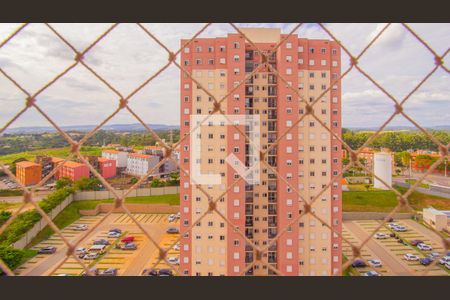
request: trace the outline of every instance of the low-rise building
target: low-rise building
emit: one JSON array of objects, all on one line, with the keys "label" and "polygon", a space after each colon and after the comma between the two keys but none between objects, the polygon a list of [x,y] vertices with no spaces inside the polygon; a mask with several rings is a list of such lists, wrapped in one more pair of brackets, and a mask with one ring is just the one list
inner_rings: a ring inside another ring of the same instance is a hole
[{"label": "low-rise building", "polygon": [[[160,160],[159,156],[150,155],[135,153],[129,153],[128,155],[126,171],[127,174],[135,176],[141,176],[147,174],[147,172],[153,168],[158,164]],[[155,173],[159,173],[159,170],[155,170],[154,174]]]},{"label": "low-rise building", "polygon": [[98,169],[103,178],[111,178],[116,176],[116,161],[111,159],[108,159],[103,157],[99,157],[98,160]]},{"label": "low-rise building", "polygon": [[88,166],[84,164],[76,162],[70,161],[66,161],[63,165],[59,171],[58,178],[64,177],[68,178],[73,181],[75,181],[79,179],[84,177],[89,178],[90,176],[90,172]]},{"label": "low-rise building", "polygon": [[438,231],[442,231],[444,230],[448,232],[450,232],[450,212],[449,210],[445,211],[438,210],[432,207],[427,208],[423,209],[423,221],[429,225],[433,228]]},{"label": "low-rise building", "polygon": [[116,167],[119,168],[126,168],[127,166],[127,161],[129,153],[128,152],[113,150],[103,150],[102,153],[102,157],[108,159],[115,160],[116,162]]},{"label": "low-rise building", "polygon": [[25,186],[35,185],[40,182],[40,181],[42,177],[42,166],[39,164],[34,162],[26,161],[16,162],[16,178],[17,178],[19,182]]}]

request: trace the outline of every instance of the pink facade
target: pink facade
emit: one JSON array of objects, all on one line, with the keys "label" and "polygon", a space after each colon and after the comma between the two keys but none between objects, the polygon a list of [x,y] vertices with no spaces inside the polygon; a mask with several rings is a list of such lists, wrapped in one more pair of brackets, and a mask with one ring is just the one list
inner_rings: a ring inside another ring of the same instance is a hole
[{"label": "pink facade", "polygon": [[101,174],[103,178],[111,178],[116,176],[116,161],[111,159],[101,158],[101,156],[98,160],[100,174]]},{"label": "pink facade", "polygon": [[[226,38],[196,39],[181,54],[181,65],[188,73],[195,74],[210,70],[225,74],[226,90],[217,92],[214,86],[212,92],[217,99],[233,91],[219,107],[229,114],[261,114],[263,151],[276,142],[276,146],[265,156],[270,167],[263,166],[263,184],[255,186],[247,186],[244,180],[236,182],[235,171],[231,166],[227,166],[225,176],[227,194],[222,198],[226,208],[225,215],[231,223],[227,228],[224,244],[211,241],[212,248],[226,248],[225,268],[218,262],[208,259],[211,254],[194,255],[194,249],[199,253],[203,253],[205,237],[188,231],[196,220],[194,211],[201,200],[189,178],[190,162],[190,145],[189,138],[182,141],[180,163],[187,174],[181,171],[181,232],[184,236],[182,240],[180,267],[181,273],[185,275],[239,275],[246,269],[246,275],[275,274],[263,264],[248,270],[258,254],[233,227],[237,228],[262,249],[269,245],[269,251],[262,254],[262,261],[288,276],[309,275],[339,275],[341,271],[341,238],[326,228],[313,229],[314,217],[301,217],[299,222],[291,224],[305,209],[304,201],[309,202],[331,181],[333,182],[310,209],[325,213],[323,218],[336,232],[341,232],[342,207],[341,202],[341,144],[310,116],[304,116],[305,124],[299,124],[298,119],[309,110],[309,106],[325,87],[331,89],[313,109],[337,136],[341,135],[340,49],[337,43],[326,40],[308,40],[292,35],[279,47],[276,54],[268,62],[273,65],[288,83],[279,78],[267,67],[255,73],[261,76],[255,77],[245,84],[235,88],[258,65],[262,63],[262,57],[240,34],[229,34]],[[204,98],[199,97],[195,82],[182,73],[181,78],[181,136],[190,133],[190,114],[206,114],[211,112],[202,108]],[[232,126],[226,126],[225,156],[233,152],[242,162],[246,159],[246,142],[243,136],[239,139],[234,138],[239,131]],[[256,46],[263,51],[271,50],[285,35],[279,35],[272,41],[267,41],[273,33],[251,29],[248,33],[254,35]],[[317,245],[319,254],[306,254],[315,243],[316,235],[320,235],[321,243]],[[315,81],[305,81],[305,77],[309,78],[311,73],[320,78],[321,85],[312,86]],[[286,85],[298,88],[302,94],[301,98]],[[322,266],[318,268],[312,261],[320,258]],[[211,82],[223,82],[223,78],[213,78]],[[210,101],[204,107],[214,108],[214,103]],[[279,138],[287,130],[290,137]],[[272,173],[271,168],[276,168],[279,178]],[[213,225],[222,222],[218,215]],[[200,76],[199,81],[204,82],[209,80]],[[262,76],[264,85],[258,86]],[[241,150],[237,153],[232,150],[237,148]]]},{"label": "pink facade", "polygon": [[84,164],[79,163],[70,161],[68,161],[62,166],[58,174],[59,178],[64,177],[66,177],[73,181],[75,181],[79,179],[84,177],[89,178],[90,176],[90,172],[88,167]]}]

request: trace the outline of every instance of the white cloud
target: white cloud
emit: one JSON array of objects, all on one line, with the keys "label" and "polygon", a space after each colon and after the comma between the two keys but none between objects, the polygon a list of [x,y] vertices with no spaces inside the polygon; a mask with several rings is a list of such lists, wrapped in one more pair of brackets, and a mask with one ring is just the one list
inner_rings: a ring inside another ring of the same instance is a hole
[{"label": "white cloud", "polygon": [[[168,57],[166,52],[134,24],[121,24],[87,54],[84,60],[125,96],[166,63]],[[434,59],[427,49],[422,45],[401,25],[393,24],[365,54],[360,60],[360,66],[399,100],[406,96],[412,89],[434,66]],[[43,24],[31,24],[21,32],[7,45],[0,49],[0,66],[29,91],[34,92],[73,62],[74,53]],[[39,95],[38,102],[60,125],[97,124],[117,107],[118,97],[82,66],[78,66],[53,86]],[[362,75],[354,70],[342,81],[343,115],[344,126],[378,126],[393,112],[393,102]],[[179,124],[179,69],[171,66],[131,99],[130,106],[148,123]],[[428,125],[449,124],[450,87],[448,74],[441,69],[405,103],[405,110],[416,118],[420,124]],[[359,54],[369,42],[386,24],[325,24],[327,28],[355,55]],[[55,28],[80,52],[112,25],[108,24],[54,24]],[[175,53],[180,46],[180,40],[192,37],[204,24],[152,24],[143,25]],[[0,75],[0,127],[24,106],[24,95],[5,78]],[[450,27],[446,24],[410,24],[439,53],[443,53],[450,43]],[[317,24],[303,24],[296,33],[306,38],[331,38]],[[230,24],[212,24],[199,37],[223,36],[234,31]],[[236,24],[241,27],[281,27],[284,34],[290,32],[296,24],[262,24]],[[42,118],[28,117],[11,126],[43,126]],[[127,112],[122,112],[109,123],[133,123],[138,122]],[[19,25],[15,24],[0,24],[0,41],[5,38]],[[342,71],[348,67],[349,57],[343,52],[342,59]],[[411,125],[405,120],[396,117],[395,125]]]}]

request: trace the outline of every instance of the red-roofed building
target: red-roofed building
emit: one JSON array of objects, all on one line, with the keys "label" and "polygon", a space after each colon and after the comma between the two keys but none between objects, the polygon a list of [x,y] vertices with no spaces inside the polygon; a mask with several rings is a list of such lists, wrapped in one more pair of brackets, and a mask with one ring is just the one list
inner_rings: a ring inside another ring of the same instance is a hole
[{"label": "red-roofed building", "polygon": [[84,177],[88,178],[90,177],[90,173],[89,169],[87,165],[71,161],[68,161],[64,163],[64,164],[61,168],[57,173],[58,173],[57,179],[61,178],[62,177],[66,177],[73,181],[75,181],[79,179]]},{"label": "red-roofed building", "polygon": [[41,180],[42,174],[42,169],[41,165],[33,162],[27,161],[16,162],[16,177],[20,183],[24,185],[24,186],[28,186],[37,184]]},{"label": "red-roofed building", "polygon": [[98,160],[98,168],[101,175],[105,178],[111,178],[116,176],[116,161],[112,159],[102,158],[104,157],[99,157]]}]

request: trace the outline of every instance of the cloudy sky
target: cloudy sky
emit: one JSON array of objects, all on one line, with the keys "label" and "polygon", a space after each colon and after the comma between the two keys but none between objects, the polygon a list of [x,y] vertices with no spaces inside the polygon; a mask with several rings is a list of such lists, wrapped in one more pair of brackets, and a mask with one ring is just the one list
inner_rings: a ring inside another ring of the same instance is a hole
[{"label": "cloudy sky", "polygon": [[[135,24],[121,24],[86,55],[85,61],[125,96],[166,63],[168,54]],[[398,99],[405,97],[434,66],[434,59],[430,52],[422,45],[401,25],[393,24],[361,59],[359,65],[388,91]],[[63,43],[43,24],[31,24],[22,31],[10,42],[0,49],[0,67],[30,92],[33,93],[72,63],[74,55],[70,48]],[[80,64],[36,98],[38,103],[59,125],[97,124],[108,116],[117,106],[118,97]],[[393,102],[357,71],[353,70],[342,81],[343,123],[345,127],[372,127],[381,125],[393,111]],[[131,99],[130,105],[145,122],[152,123],[179,125],[179,68],[171,66]],[[405,111],[423,126],[450,125],[450,77],[444,70],[440,69],[405,103]],[[385,24],[328,24],[327,28],[356,56]],[[179,48],[181,38],[192,37],[205,24],[144,24],[144,26],[174,52]],[[56,30],[78,49],[82,51],[111,24],[53,24]],[[24,106],[24,94],[0,73],[0,128]],[[409,24],[440,55],[450,47],[450,24]],[[33,109],[28,111],[10,127],[37,126],[49,126],[48,122]],[[309,38],[329,38],[325,31],[315,24],[304,24],[296,32],[299,36]],[[212,24],[200,37],[223,36],[235,30],[228,24]],[[288,34],[296,24],[259,24],[237,24],[241,27],[276,27]],[[137,123],[128,112],[123,111],[110,120],[109,124]],[[15,24],[0,24],[0,41],[5,39],[19,25]],[[405,118],[397,117],[392,125],[411,125]],[[342,71],[348,67],[349,57],[343,52],[342,59]],[[450,53],[446,59],[446,66],[450,66]]]}]

